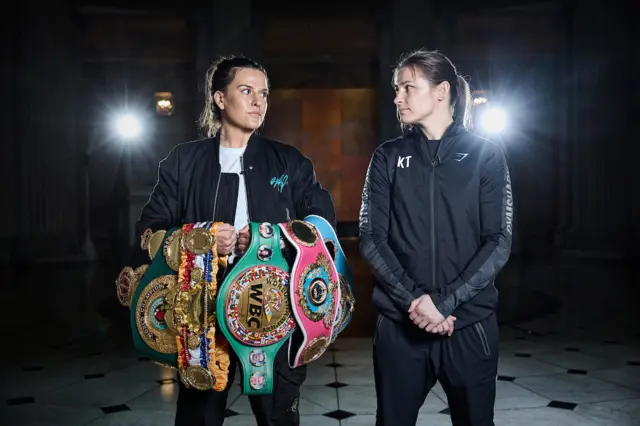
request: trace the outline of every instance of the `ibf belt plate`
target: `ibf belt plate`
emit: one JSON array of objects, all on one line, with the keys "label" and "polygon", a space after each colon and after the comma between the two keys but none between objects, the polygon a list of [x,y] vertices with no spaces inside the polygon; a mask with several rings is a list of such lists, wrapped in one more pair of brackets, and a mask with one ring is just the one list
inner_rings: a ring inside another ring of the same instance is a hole
[{"label": "ibf belt plate", "polygon": [[289,273],[277,267],[266,265],[252,267],[241,273],[229,287],[226,302],[227,324],[230,332],[243,344],[251,346],[267,346],[278,342],[287,337],[296,327],[296,323],[291,311],[288,291],[289,281]]}]

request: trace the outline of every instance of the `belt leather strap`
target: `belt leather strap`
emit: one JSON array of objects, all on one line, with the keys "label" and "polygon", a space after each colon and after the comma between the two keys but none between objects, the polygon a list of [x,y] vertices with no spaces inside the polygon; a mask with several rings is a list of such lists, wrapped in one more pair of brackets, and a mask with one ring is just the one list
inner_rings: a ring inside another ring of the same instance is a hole
[{"label": "belt leather strap", "polygon": [[243,393],[249,395],[265,395],[273,392],[274,360],[278,351],[290,336],[297,326],[289,304],[289,268],[281,252],[280,245],[280,228],[268,223],[252,223],[250,225],[251,241],[245,253],[233,268],[220,287],[217,302],[218,325],[238,357],[242,370],[242,385]]}]

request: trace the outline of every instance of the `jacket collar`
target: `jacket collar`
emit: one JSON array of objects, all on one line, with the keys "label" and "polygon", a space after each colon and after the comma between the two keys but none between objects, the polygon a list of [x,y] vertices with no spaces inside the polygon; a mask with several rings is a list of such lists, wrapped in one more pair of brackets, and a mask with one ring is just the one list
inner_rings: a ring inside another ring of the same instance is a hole
[{"label": "jacket collar", "polygon": [[[453,146],[458,139],[465,130],[461,123],[457,120],[454,119],[450,126],[445,130],[436,152],[436,158],[434,160],[436,164],[440,164],[448,160],[451,156]],[[422,143],[428,141],[428,139],[418,126],[412,126],[409,131],[410,136],[415,142]]]},{"label": "jacket collar", "polygon": [[[252,157],[259,154],[262,150],[262,137],[254,132],[250,137],[247,147],[244,153],[244,157]],[[215,137],[210,138],[210,143],[208,145],[214,158],[219,160],[220,138],[220,133],[218,132]]]}]

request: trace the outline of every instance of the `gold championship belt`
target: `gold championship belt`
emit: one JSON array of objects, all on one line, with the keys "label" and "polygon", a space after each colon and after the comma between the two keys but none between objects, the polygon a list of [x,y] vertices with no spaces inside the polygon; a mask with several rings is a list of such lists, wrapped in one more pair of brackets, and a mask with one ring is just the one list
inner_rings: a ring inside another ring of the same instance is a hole
[{"label": "gold championship belt", "polygon": [[229,345],[224,337],[216,331],[215,303],[217,294],[217,275],[219,262],[225,264],[226,259],[218,258],[215,237],[219,223],[205,222],[154,232],[146,230],[141,237],[141,249],[148,254],[151,264],[124,268],[116,281],[117,295],[120,303],[130,308],[132,333],[135,348],[158,364],[179,370],[181,380],[186,386],[202,390],[224,391],[228,382],[229,358]]},{"label": "gold championship belt", "polygon": [[[132,253],[139,257],[122,270],[116,281],[116,291],[119,302],[130,309],[130,324],[135,348],[156,363],[179,371],[181,381],[189,388],[221,391],[227,388],[231,349],[238,357],[242,374],[242,393],[251,395],[272,394],[275,374],[273,363],[277,352],[285,343],[290,342],[289,365],[296,366],[311,362],[319,357],[350,321],[354,303],[351,291],[344,291],[343,275],[351,276],[345,258],[335,259],[336,248],[341,253],[338,240],[329,224],[304,220],[317,236],[310,249],[303,244],[291,244],[298,237],[289,224],[251,223],[251,241],[245,253],[221,283],[216,282],[219,265],[226,267],[228,257],[218,257],[216,235],[220,223],[206,222],[185,225],[167,230],[147,230],[141,235],[140,248]],[[318,256],[306,256],[314,250],[323,253],[324,269],[303,274]],[[298,252],[293,266],[288,264],[281,252],[281,243]],[[307,337],[294,343],[291,339],[295,330]],[[309,311],[307,320],[298,311],[301,307]],[[328,291],[321,291],[323,282]],[[295,221],[298,226],[305,222]]]}]

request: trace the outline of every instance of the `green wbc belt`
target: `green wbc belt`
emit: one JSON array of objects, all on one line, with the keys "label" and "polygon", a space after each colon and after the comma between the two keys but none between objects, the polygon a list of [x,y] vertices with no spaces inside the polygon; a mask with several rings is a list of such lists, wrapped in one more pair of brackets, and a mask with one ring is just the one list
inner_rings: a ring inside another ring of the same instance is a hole
[{"label": "green wbc belt", "polygon": [[251,223],[251,242],[245,254],[233,268],[220,287],[217,300],[217,311],[218,325],[236,353],[242,365],[243,393],[249,395],[260,395],[269,394],[273,392],[274,360],[277,352],[287,340],[297,326],[291,310],[289,292],[290,269],[282,255],[280,248],[280,227],[267,223]]}]

